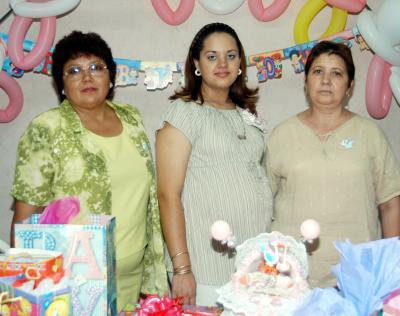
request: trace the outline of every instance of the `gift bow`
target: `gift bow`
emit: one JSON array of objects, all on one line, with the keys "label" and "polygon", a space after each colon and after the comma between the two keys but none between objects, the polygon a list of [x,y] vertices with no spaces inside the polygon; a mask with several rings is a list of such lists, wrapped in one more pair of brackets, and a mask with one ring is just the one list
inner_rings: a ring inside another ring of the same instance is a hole
[{"label": "gift bow", "polygon": [[182,298],[178,297],[173,299],[167,296],[161,298],[156,295],[150,294],[145,299],[141,301],[141,306],[138,312],[138,316],[181,316],[183,311],[181,302]]}]

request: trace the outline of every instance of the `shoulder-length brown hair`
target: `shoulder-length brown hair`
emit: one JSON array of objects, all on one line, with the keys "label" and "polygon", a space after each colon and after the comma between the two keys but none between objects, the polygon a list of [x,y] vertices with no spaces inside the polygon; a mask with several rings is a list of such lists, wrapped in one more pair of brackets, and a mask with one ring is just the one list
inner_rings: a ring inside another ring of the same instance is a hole
[{"label": "shoulder-length brown hair", "polygon": [[199,101],[202,105],[204,102],[204,98],[201,91],[202,78],[194,74],[196,67],[194,61],[200,59],[200,53],[204,46],[204,42],[208,36],[214,33],[226,33],[234,38],[239,51],[241,75],[238,76],[230,88],[229,97],[235,104],[242,108],[248,109],[251,113],[256,113],[256,103],[258,99],[258,88],[254,89],[248,88],[246,84],[246,73],[247,75],[246,59],[243,47],[235,31],[228,25],[221,23],[212,23],[206,25],[197,33],[192,42],[186,59],[184,71],[185,79],[185,84],[180,90],[175,92],[169,99],[172,100],[181,99],[187,102],[192,101]]}]

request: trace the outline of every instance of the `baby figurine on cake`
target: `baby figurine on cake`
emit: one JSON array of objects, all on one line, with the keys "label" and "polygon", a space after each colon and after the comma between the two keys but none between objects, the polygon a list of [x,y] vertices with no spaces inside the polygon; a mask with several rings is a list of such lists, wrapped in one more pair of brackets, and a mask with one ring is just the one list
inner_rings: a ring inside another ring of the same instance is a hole
[{"label": "baby figurine on cake", "polygon": [[[289,316],[299,306],[310,291],[307,281],[308,269],[307,253],[303,241],[296,241],[293,237],[283,235],[277,231],[271,233],[263,233],[256,237],[247,240],[236,248],[237,253],[235,263],[236,272],[232,275],[232,280],[217,290],[219,295],[218,302],[224,305],[224,315],[247,316]],[[214,238],[234,248],[234,238],[227,223],[220,221],[213,223],[212,234]],[[319,236],[319,224],[312,220],[306,220],[300,228],[305,241],[310,242]]]}]

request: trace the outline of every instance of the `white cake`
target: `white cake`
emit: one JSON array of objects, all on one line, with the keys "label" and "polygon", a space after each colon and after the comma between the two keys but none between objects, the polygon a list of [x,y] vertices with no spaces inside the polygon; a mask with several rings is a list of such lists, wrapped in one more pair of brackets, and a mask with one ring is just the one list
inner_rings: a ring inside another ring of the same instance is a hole
[{"label": "white cake", "polygon": [[307,253],[304,244],[289,236],[285,236],[278,232],[260,234],[255,238],[249,239],[236,248],[237,252],[235,263],[236,270],[231,281],[217,290],[219,295],[218,302],[224,305],[224,315],[267,316],[286,316],[292,313],[310,291],[307,281],[308,269]]}]

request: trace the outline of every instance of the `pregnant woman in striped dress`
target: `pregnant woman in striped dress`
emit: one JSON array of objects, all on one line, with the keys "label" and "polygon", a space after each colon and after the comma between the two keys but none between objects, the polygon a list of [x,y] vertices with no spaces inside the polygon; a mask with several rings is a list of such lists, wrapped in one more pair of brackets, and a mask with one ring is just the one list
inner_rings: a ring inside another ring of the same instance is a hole
[{"label": "pregnant woman in striped dress", "polygon": [[246,60],[241,42],[233,29],[227,25],[220,23],[213,23],[205,26],[198,32],[191,44],[185,66],[185,86],[171,97],[172,102],[163,118],[156,140],[158,183],[159,187],[158,192],[163,230],[169,254],[167,261],[173,296],[184,296],[184,304],[214,305],[217,298],[215,289],[228,282],[234,270],[234,254],[232,250],[212,240],[209,227],[217,220],[222,219],[229,223],[239,243],[262,232],[269,231],[272,213],[272,195],[263,165],[266,145],[265,132],[256,112],[257,90],[249,89],[246,85]]}]

